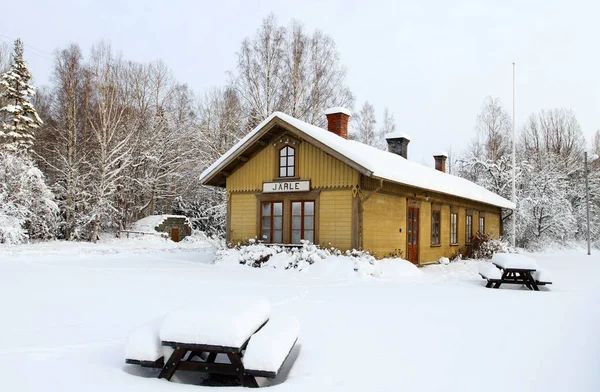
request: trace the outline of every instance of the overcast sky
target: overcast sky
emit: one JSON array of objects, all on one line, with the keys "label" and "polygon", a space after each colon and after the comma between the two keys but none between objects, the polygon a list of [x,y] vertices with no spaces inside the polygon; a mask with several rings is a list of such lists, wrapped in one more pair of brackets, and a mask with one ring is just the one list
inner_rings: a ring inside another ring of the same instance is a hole
[{"label": "overcast sky", "polygon": [[235,53],[244,37],[254,35],[262,20],[271,11],[282,25],[294,19],[302,20],[309,30],[321,29],[335,40],[347,71],[347,83],[357,98],[356,110],[366,99],[375,106],[380,123],[385,106],[395,115],[398,130],[412,135],[408,158],[432,165],[431,153],[451,148],[456,153],[463,149],[473,136],[475,121],[483,100],[488,94],[499,97],[507,110],[512,113],[512,61],[516,62],[516,118],[519,129],[530,113],[549,108],[573,108],[589,143],[595,130],[600,128],[600,8],[598,1],[493,1],[483,2],[461,1],[318,1],[314,0],[290,1],[67,1],[28,1],[26,8],[21,1],[3,3],[0,19],[0,40],[11,43],[14,38],[21,37],[26,44],[25,55],[38,85],[49,84],[54,50],[77,42],[87,55],[93,43],[105,38],[127,59],[142,62],[163,59],[172,69],[177,79],[190,85],[199,96],[209,87],[223,85],[227,79],[226,72],[235,66]]}]

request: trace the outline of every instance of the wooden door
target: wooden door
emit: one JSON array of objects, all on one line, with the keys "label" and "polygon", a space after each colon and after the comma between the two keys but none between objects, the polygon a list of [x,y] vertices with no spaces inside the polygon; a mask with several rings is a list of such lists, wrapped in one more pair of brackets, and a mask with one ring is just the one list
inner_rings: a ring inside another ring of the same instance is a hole
[{"label": "wooden door", "polygon": [[407,254],[408,260],[415,264],[418,264],[418,247],[419,225],[419,209],[414,207],[409,207],[407,217]]},{"label": "wooden door", "polygon": [[171,240],[175,242],[179,242],[179,228],[172,228],[171,231]]}]

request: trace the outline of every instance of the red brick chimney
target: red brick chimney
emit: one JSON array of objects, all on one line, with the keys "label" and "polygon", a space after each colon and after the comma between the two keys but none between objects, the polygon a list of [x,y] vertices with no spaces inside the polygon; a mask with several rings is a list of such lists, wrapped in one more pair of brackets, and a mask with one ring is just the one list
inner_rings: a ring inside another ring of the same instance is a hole
[{"label": "red brick chimney", "polygon": [[435,164],[435,169],[445,173],[446,171],[446,167],[447,153],[443,152],[442,153],[438,153],[434,154]]},{"label": "red brick chimney", "polygon": [[328,130],[333,133],[348,140],[348,123],[351,113],[348,109],[341,107],[334,107],[326,110],[325,113],[327,118],[328,126]]}]

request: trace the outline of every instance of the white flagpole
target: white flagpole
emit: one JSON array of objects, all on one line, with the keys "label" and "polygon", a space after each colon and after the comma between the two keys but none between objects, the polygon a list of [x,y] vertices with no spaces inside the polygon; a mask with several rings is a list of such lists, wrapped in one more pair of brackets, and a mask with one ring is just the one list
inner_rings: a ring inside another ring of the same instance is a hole
[{"label": "white flagpole", "polygon": [[[516,173],[515,169],[516,163],[516,141],[515,118],[515,62],[513,62],[513,109],[512,122],[513,132],[512,155],[512,174],[513,178],[512,187],[512,202],[516,205]],[[516,242],[516,208],[513,212],[512,239],[512,245],[514,249]]]}]

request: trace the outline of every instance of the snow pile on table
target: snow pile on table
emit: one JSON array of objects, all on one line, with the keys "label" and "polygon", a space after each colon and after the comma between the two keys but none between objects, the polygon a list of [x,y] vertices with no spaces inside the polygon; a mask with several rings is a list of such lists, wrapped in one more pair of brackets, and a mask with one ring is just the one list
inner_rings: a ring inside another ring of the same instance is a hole
[{"label": "snow pile on table", "polygon": [[335,248],[325,249],[304,240],[301,247],[290,247],[274,245],[270,246],[252,241],[247,245],[240,245],[230,249],[225,249],[217,251],[216,263],[220,263],[232,265],[241,265],[259,268],[290,270],[296,270],[318,276],[328,276],[351,277],[356,276],[395,277],[418,276],[422,273],[415,265],[403,259],[395,258],[376,260],[369,252],[354,250],[343,252]]},{"label": "snow pile on table", "polygon": [[501,253],[496,253],[492,258],[492,262],[497,265],[503,268],[528,269],[534,269],[534,270],[539,268],[534,260],[531,258],[521,254]]},{"label": "snow pile on table", "polygon": [[491,279],[501,279],[502,274],[501,273],[500,269],[488,262],[481,262],[478,267],[478,270],[479,274],[480,274],[486,278]]},{"label": "snow pile on table", "polygon": [[203,301],[202,305],[179,309],[167,314],[159,332],[160,340],[165,341],[196,344],[202,344],[232,347],[240,347],[271,315],[271,304],[265,298],[248,296],[236,296],[232,297],[220,296],[212,301]]},{"label": "snow pile on table", "polygon": [[553,282],[554,280],[552,275],[548,270],[544,269],[538,269],[532,274],[534,279],[538,282]]},{"label": "snow pile on table", "polygon": [[153,362],[163,357],[167,360],[173,349],[167,346],[162,346],[158,332],[163,321],[163,318],[159,318],[133,330],[128,337],[125,347],[125,358],[130,359]]},{"label": "snow pile on table", "polygon": [[262,329],[251,337],[246,350],[243,361],[246,369],[274,372],[278,372],[282,364],[290,352],[298,337],[299,331],[299,321],[294,317],[291,316],[287,317],[273,317],[269,321]]},{"label": "snow pile on table", "polygon": [[171,218],[186,218],[186,223],[190,224],[186,216],[180,215],[151,215],[137,221],[133,223],[131,227],[131,231],[136,231],[146,233],[155,233],[158,226],[163,223],[166,219]]}]

